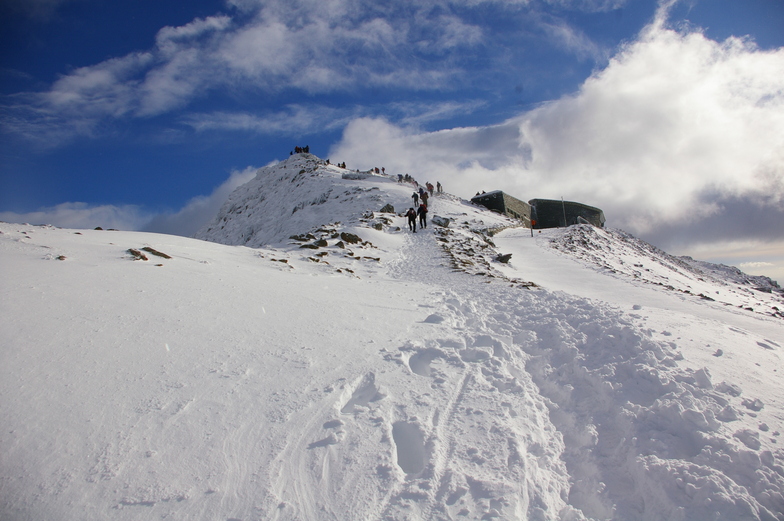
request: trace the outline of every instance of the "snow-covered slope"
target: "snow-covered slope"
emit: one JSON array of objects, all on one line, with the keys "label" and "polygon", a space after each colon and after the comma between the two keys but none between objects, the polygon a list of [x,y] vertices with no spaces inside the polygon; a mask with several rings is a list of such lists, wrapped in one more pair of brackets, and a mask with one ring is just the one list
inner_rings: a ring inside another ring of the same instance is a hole
[{"label": "snow-covered slope", "polygon": [[[383,175],[348,170],[331,165],[311,154],[297,154],[283,162],[259,169],[255,178],[233,192],[214,220],[196,234],[197,238],[227,244],[255,247],[284,242],[292,236],[314,231],[327,223],[339,223],[341,228],[374,226],[387,228],[389,223],[383,219],[382,208],[389,203],[399,215],[413,205],[412,195],[416,188],[411,183],[398,183],[397,176]],[[514,221],[499,215],[486,212],[470,203],[445,195],[436,211],[475,221],[483,226],[500,227],[516,225]],[[431,180],[420,180],[422,185]]]},{"label": "snow-covered slope", "polygon": [[[0,223],[0,340],[0,519],[424,520],[429,519],[631,520],[784,519],[784,452],[778,443],[784,426],[784,386],[779,375],[784,344],[781,295],[775,285],[761,293],[736,276],[723,277],[721,269],[673,258],[618,231],[578,227],[532,234],[507,219],[443,193],[431,200],[431,212],[451,222],[410,233],[398,213],[409,206],[412,187],[381,175],[351,180],[313,156],[300,155],[261,171],[254,181],[236,191],[214,222],[199,234],[213,242],[147,233],[64,229]],[[512,253],[509,263],[496,261],[498,253]],[[388,203],[397,213],[379,212]]]}]

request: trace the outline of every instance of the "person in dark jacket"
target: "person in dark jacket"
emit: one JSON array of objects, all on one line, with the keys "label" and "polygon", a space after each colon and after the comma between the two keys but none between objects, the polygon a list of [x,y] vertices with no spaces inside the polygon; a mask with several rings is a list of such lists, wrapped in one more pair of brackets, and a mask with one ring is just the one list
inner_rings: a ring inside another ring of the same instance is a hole
[{"label": "person in dark jacket", "polygon": [[413,203],[416,207],[417,206],[419,199],[419,195],[417,192],[413,192],[412,197]]},{"label": "person in dark jacket", "polygon": [[425,204],[420,204],[419,209],[417,211],[417,215],[419,216],[420,226],[422,228],[426,228],[426,220],[427,208]]},{"label": "person in dark jacket", "polygon": [[409,228],[412,232],[416,233],[416,221],[417,213],[412,206],[405,215],[408,219],[408,222]]}]

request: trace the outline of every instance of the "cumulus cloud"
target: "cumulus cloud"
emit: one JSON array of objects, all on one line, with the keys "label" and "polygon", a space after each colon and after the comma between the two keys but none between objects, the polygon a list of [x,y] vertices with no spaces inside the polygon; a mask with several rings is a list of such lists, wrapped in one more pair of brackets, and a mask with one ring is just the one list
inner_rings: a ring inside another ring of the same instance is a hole
[{"label": "cumulus cloud", "polygon": [[142,228],[147,231],[185,236],[192,236],[211,219],[215,216],[232,191],[254,178],[259,168],[253,167],[248,167],[240,171],[233,171],[228,179],[219,186],[208,196],[201,196],[193,198],[178,212],[170,214],[160,214],[155,216]]},{"label": "cumulus cloud", "polygon": [[359,166],[385,165],[388,171],[408,172],[424,181],[438,179],[451,191],[467,197],[479,190],[502,189],[523,199],[564,197],[604,208],[609,224],[655,240],[660,245],[702,240],[725,240],[729,234],[747,235],[761,239],[783,238],[784,156],[784,49],[761,51],[750,40],[735,38],[716,43],[697,30],[681,32],[666,27],[662,12],[637,40],[621,48],[603,69],[589,77],[576,94],[543,105],[496,126],[420,132],[380,119],[363,118],[352,121],[330,154],[344,158]]},{"label": "cumulus cloud", "polygon": [[100,226],[105,229],[136,230],[140,229],[152,217],[138,206],[132,205],[117,206],[113,205],[91,205],[81,202],[69,202],[50,207],[42,208],[36,211],[26,213],[6,212],[0,212],[0,220],[8,222],[25,223],[40,225],[48,224],[63,228],[90,229]]}]

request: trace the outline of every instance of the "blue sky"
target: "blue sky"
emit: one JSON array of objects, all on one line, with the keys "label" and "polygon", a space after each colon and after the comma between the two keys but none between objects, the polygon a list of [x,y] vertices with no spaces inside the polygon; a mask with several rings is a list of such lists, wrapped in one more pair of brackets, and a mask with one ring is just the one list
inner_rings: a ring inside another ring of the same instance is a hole
[{"label": "blue sky", "polygon": [[423,181],[441,180],[448,191],[467,198],[478,190],[502,189],[522,199],[564,197],[604,208],[610,226],[620,227],[669,251],[742,266],[748,272],[784,278],[784,19],[783,0],[464,0],[374,1],[356,0],[130,0],[0,0],[0,219],[78,227],[100,226],[189,234],[209,217],[232,189],[250,178],[255,168],[286,158],[295,145],[309,145],[315,154],[359,168],[384,165],[389,172],[408,172]]}]

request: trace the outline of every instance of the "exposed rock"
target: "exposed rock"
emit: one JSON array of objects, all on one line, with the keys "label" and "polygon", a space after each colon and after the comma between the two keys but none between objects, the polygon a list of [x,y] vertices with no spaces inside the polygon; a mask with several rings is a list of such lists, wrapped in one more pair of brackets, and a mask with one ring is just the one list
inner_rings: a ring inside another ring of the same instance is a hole
[{"label": "exposed rock", "polygon": [[391,204],[387,204],[379,210],[382,213],[395,213],[395,210],[393,205]]},{"label": "exposed rock", "polygon": [[341,232],[340,237],[345,243],[354,244],[361,243],[362,239],[358,236],[357,235],[346,232]]},{"label": "exposed rock", "polygon": [[150,247],[145,247],[141,249],[153,255],[161,257],[167,259],[171,259],[171,256],[156,250]]},{"label": "exposed rock", "polygon": [[502,263],[506,263],[505,264],[509,262],[512,256],[512,254],[499,254],[499,255],[495,257],[495,260]]},{"label": "exposed rock", "polygon": [[143,253],[138,250],[134,249],[128,249],[127,252],[133,256],[135,260],[141,260],[146,261],[149,259]]},{"label": "exposed rock", "polygon": [[444,227],[448,227],[450,223],[450,219],[448,218],[443,217],[435,215],[434,215],[431,220],[432,223],[439,226]]}]

